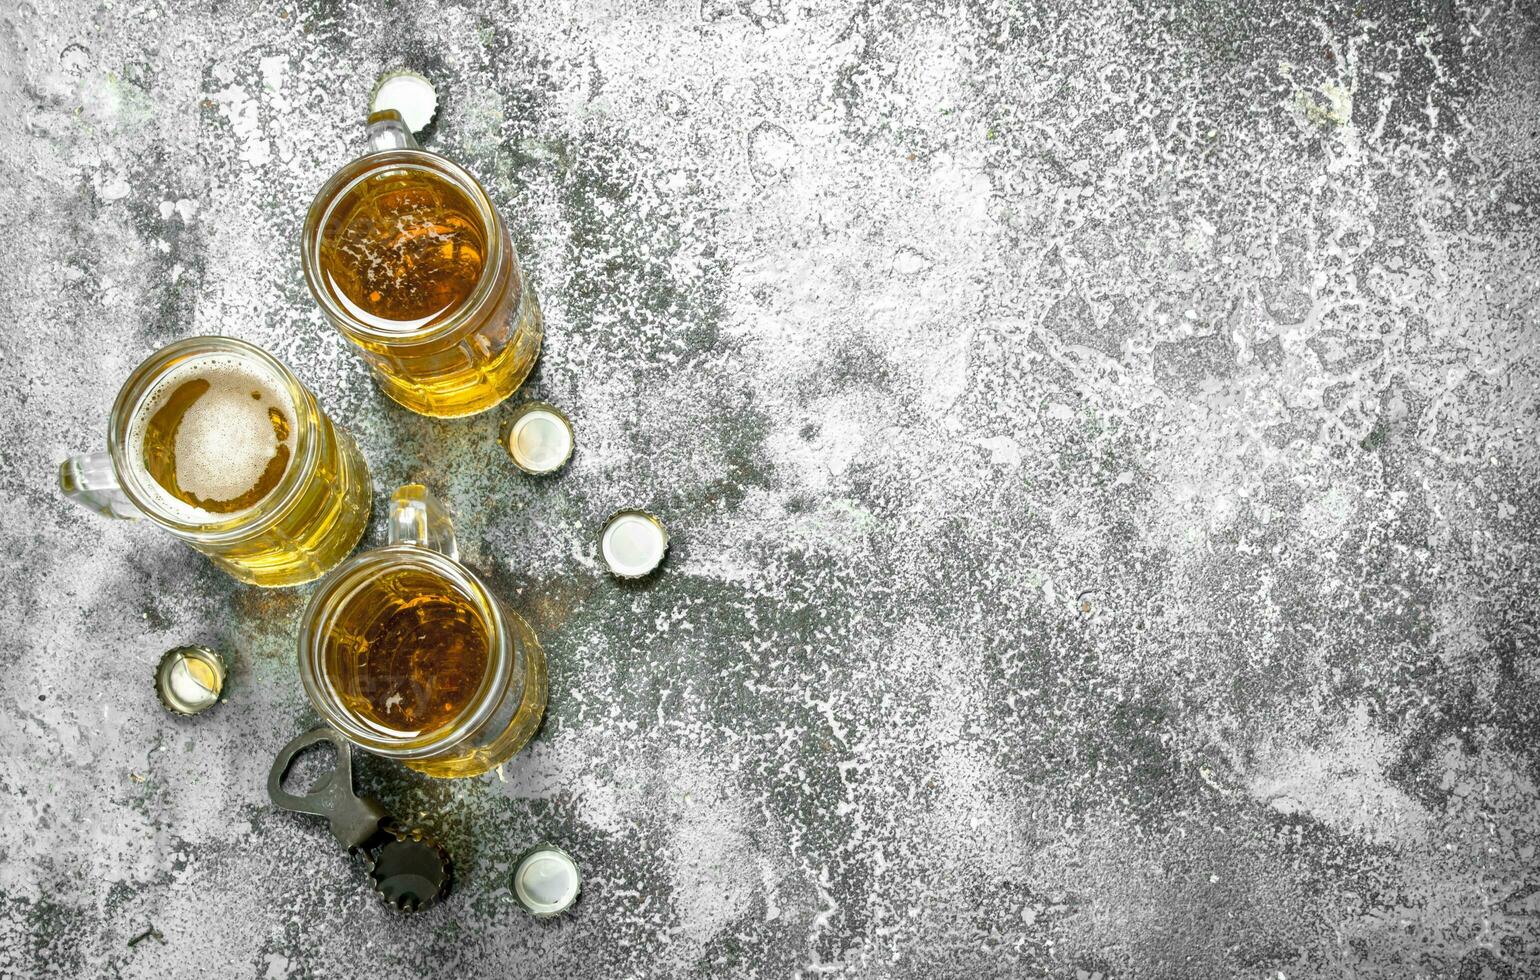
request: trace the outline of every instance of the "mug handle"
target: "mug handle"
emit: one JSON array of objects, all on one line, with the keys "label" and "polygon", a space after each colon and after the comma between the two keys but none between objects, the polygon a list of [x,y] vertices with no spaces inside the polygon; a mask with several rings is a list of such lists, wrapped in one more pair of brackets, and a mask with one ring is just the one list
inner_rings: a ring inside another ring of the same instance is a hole
[{"label": "mug handle", "polygon": [[59,466],[58,476],[60,488],[65,497],[86,508],[104,516],[117,519],[136,519],[142,515],[122,490],[108,453],[100,452],[70,457]]},{"label": "mug handle", "polygon": [[385,109],[370,114],[366,123],[369,151],[373,153],[398,149],[421,149],[411,131],[406,125],[399,111],[392,109]]},{"label": "mug handle", "polygon": [[386,540],[391,545],[410,545],[436,551],[453,560],[458,560],[458,549],[449,512],[427,488],[419,483],[399,487],[391,496]]}]

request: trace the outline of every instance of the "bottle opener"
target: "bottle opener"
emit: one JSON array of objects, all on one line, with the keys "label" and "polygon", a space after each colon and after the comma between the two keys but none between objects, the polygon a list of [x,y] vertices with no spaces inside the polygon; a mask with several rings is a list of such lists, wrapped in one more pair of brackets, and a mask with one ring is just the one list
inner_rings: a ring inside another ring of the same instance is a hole
[{"label": "bottle opener", "polygon": [[[330,728],[322,727],[298,736],[281,749],[269,773],[267,788],[271,800],[281,808],[326,819],[334,837],[349,853],[363,858],[374,887],[390,905],[404,912],[420,911],[436,903],[448,890],[452,874],[451,860],[442,847],[420,829],[402,826],[392,819],[379,801],[353,793],[352,746]],[[319,778],[303,796],[288,792],[281,785],[296,757],[304,750],[322,741],[330,742],[336,751],[335,769]]]}]

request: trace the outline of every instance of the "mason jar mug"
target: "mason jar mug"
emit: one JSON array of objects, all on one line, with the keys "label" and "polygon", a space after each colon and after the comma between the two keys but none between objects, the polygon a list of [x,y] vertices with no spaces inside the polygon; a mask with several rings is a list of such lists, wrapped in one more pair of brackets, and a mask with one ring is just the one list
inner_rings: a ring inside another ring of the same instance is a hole
[{"label": "mason jar mug", "polygon": [[350,435],[326,416],[314,395],[278,360],[256,346],[228,337],[195,337],[166,346],[139,365],[122,386],[110,414],[106,451],[71,457],[60,466],[59,480],[64,496],[107,517],[129,519],[145,516],[205,555],[235,579],[262,586],[288,586],[319,578],[346,556],[359,541],[370,516],[372,489],[367,465]]},{"label": "mason jar mug", "polygon": [[384,393],[413,412],[436,417],[458,417],[485,411],[502,402],[523,383],[539,356],[543,318],[503,222],[482,186],[462,166],[419,147],[396,111],[384,110],[368,117],[369,152],[341,168],[323,185],[310,207],[303,231],[302,260],[308,287],[330,322],[358,349]]},{"label": "mason jar mug", "polygon": [[298,645],[299,674],[309,700],[326,723],[351,743],[435,778],[480,775],[508,760],[533,737],[543,717],[547,698],[546,660],[529,624],[494,595],[477,575],[459,563],[449,515],[421,484],[396,490],[390,505],[388,544],[352,557],[329,576],[311,600],[301,623]]}]

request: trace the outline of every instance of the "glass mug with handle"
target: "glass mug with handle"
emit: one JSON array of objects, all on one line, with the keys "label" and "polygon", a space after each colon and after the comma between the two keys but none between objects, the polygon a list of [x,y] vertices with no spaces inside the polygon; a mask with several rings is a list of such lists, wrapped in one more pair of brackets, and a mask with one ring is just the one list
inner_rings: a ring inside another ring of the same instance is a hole
[{"label": "glass mug with handle", "polygon": [[326,723],[353,744],[435,778],[478,776],[507,761],[533,737],[543,719],[547,698],[546,659],[529,624],[492,594],[479,577],[460,563],[449,514],[422,485],[408,485],[397,490],[390,501],[388,545],[358,554],[333,571],[314,595],[301,622],[298,650],[299,675],[309,700]]},{"label": "glass mug with handle", "polygon": [[353,439],[325,415],[313,394],[281,362],[254,345],[225,337],[193,337],[162,348],[139,365],[122,386],[109,417],[108,451],[69,458],[60,466],[59,481],[65,496],[108,518],[150,518],[242,582],[271,587],[293,585],[319,578],[352,550],[363,534],[371,512],[372,487],[367,466]]},{"label": "glass mug with handle", "polygon": [[324,184],[308,210],[303,233],[302,261],[309,288],[331,323],[359,349],[384,393],[405,407],[423,415],[448,418],[475,414],[500,404],[525,381],[538,355],[543,333],[541,313],[505,226],[479,182],[456,163],[420,148],[396,110],[383,110],[368,117],[369,152],[341,168]]}]

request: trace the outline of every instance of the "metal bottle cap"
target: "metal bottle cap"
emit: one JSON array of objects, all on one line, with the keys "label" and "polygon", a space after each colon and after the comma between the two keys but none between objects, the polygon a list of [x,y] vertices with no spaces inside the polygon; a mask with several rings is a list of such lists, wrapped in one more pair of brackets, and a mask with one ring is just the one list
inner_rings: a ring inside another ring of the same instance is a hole
[{"label": "metal bottle cap", "polygon": [[388,820],[380,826],[384,843],[370,854],[367,862],[369,875],[375,889],[388,904],[403,912],[423,911],[435,904],[449,891],[452,874],[452,863],[448,854],[438,842],[419,828],[404,827]]},{"label": "metal bottle cap", "polygon": [[213,650],[200,646],[183,646],[168,650],[161,658],[155,676],[156,692],[166,710],[183,715],[195,715],[212,706],[221,698],[227,675],[223,659]]},{"label": "metal bottle cap", "polygon": [[575,444],[573,428],[568,418],[556,407],[543,402],[531,401],[521,405],[503,426],[502,441],[514,462],[523,472],[535,475],[546,475],[559,470],[570,460]]},{"label": "metal bottle cap", "polygon": [[433,83],[419,73],[403,69],[385,73],[379,77],[369,99],[369,114],[387,110],[394,110],[398,112],[406,126],[414,133],[423,130],[432,120],[437,110],[437,96]]},{"label": "metal bottle cap", "polygon": [[631,579],[644,577],[656,569],[662,561],[669,547],[669,536],[661,521],[650,513],[636,509],[623,509],[613,514],[604,524],[600,537],[601,554],[611,573],[621,578]]},{"label": "metal bottle cap", "polygon": [[550,844],[540,844],[522,854],[513,871],[513,893],[520,905],[537,918],[549,918],[567,911],[577,899],[581,888],[581,876],[576,862],[564,851]]}]

